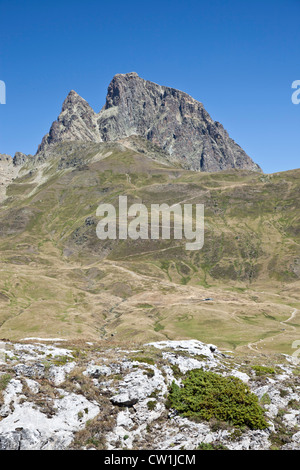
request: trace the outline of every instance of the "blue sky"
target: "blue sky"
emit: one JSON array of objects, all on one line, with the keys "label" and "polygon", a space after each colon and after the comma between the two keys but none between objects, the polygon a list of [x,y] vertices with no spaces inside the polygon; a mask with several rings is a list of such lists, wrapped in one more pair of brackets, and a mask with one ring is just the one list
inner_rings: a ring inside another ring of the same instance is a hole
[{"label": "blue sky", "polygon": [[292,103],[292,82],[300,79],[300,0],[234,0],[138,1],[66,0],[38,1],[0,0],[0,80],[6,81],[7,103],[0,106],[0,152],[12,155],[17,151],[34,154],[40,141],[60,112],[63,101],[70,90],[75,89],[98,112],[104,104],[108,85],[114,74],[135,71],[143,78],[184,91],[203,103],[212,118],[222,123],[234,140],[268,173],[299,168],[300,106]]}]

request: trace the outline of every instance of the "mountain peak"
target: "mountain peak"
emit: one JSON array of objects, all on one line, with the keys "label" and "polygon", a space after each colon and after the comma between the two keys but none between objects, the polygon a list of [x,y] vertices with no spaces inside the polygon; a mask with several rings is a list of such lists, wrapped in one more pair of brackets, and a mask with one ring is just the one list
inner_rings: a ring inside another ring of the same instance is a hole
[{"label": "mountain peak", "polygon": [[71,90],[64,101],[62,107],[62,112],[63,112],[67,109],[71,109],[75,108],[79,105],[83,106],[84,107],[92,109],[89,105],[76,91],[72,90]]},{"label": "mountain peak", "polygon": [[45,151],[54,144],[61,141],[91,141],[95,142],[110,141],[115,141],[135,135],[141,136],[160,147],[185,168],[198,171],[218,171],[236,168],[241,168],[256,171],[261,171],[258,165],[254,163],[241,147],[234,142],[220,123],[213,121],[202,104],[185,93],[176,89],[160,85],[143,79],[135,72],[125,74],[117,73],[109,84],[105,104],[99,114],[95,113],[86,101],[73,90],[70,91],[62,106],[62,111],[57,120],[53,123],[49,133],[44,138],[38,149],[38,153]]},{"label": "mountain peak", "polygon": [[123,74],[120,73],[115,75],[114,78],[120,77],[135,78],[139,78],[139,75],[135,72],[131,72]]},{"label": "mountain peak", "polygon": [[98,128],[97,127],[97,115],[86,101],[76,92],[76,91],[71,90],[64,101],[62,106],[62,110],[56,121],[54,121],[48,134],[43,139],[38,149],[37,153],[46,152],[54,144],[64,141],[100,141]]}]

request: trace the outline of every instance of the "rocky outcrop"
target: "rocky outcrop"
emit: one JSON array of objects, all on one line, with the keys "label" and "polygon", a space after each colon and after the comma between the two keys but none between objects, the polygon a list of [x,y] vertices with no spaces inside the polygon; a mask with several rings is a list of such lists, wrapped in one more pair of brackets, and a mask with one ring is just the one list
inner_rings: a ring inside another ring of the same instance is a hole
[{"label": "rocky outcrop", "polygon": [[16,152],[14,158],[13,157],[13,162],[14,166],[19,166],[24,165],[28,158],[32,158],[32,155],[27,155],[21,152]]},{"label": "rocky outcrop", "polygon": [[18,172],[18,168],[14,165],[13,160],[11,156],[6,154],[0,154],[0,203],[5,199],[6,195],[6,189],[16,176],[17,176]]},{"label": "rocky outcrop", "polygon": [[97,124],[97,115],[85,100],[78,95],[73,89],[68,95],[63,104],[61,113],[56,121],[54,121],[48,134],[44,136],[37,153],[42,153],[43,151],[47,151],[48,147],[59,142],[72,141],[86,141],[99,142],[101,141]]},{"label": "rocky outcrop", "polygon": [[17,178],[21,170],[25,168],[24,166],[28,159],[33,159],[32,155],[27,155],[20,152],[16,152],[13,158],[9,155],[5,154],[0,154],[0,203],[6,198],[6,190],[8,186],[12,183],[15,178]]},{"label": "rocky outcrop", "polygon": [[259,167],[246,154],[229,136],[221,124],[212,120],[202,104],[185,93],[172,88],[161,86],[141,78],[135,73],[116,75],[109,86],[105,105],[99,116],[98,122],[101,138],[105,140],[115,140],[133,135],[139,135],[144,137],[159,146],[181,162],[184,167],[194,170],[207,171],[218,171],[233,168],[243,168],[258,171]]},{"label": "rocky outcrop", "polygon": [[[18,343],[0,341],[0,450],[18,450],[106,449],[111,450],[129,449],[194,450],[201,448],[224,448],[234,450],[300,449],[300,388],[297,364],[292,356],[277,356],[272,368],[258,367],[252,364],[249,355],[247,365],[229,352],[223,353],[214,345],[205,344],[197,340],[165,341],[143,345],[141,350],[122,349],[88,342],[64,347],[58,338],[48,343],[40,339],[31,339]],[[217,421],[194,421],[182,416],[168,405],[168,395],[172,382],[181,386],[188,371],[199,369],[218,374],[223,377],[238,377],[257,397],[266,417],[267,425],[266,429],[251,429]],[[266,358],[257,356],[251,359],[256,361]]]},{"label": "rocky outcrop", "polygon": [[155,144],[186,169],[211,172],[237,168],[255,171],[261,171],[260,167],[252,161],[239,145],[234,142],[220,123],[213,120],[209,115],[202,104],[185,93],[175,89],[159,85],[141,78],[135,72],[126,74],[118,74],[114,77],[109,86],[105,105],[98,115],[74,90],[70,92],[63,105],[62,111],[57,120],[53,123],[49,133],[44,138],[38,149],[38,154],[46,153],[53,145],[63,141],[89,141],[96,142],[121,140],[133,136],[139,136]]}]

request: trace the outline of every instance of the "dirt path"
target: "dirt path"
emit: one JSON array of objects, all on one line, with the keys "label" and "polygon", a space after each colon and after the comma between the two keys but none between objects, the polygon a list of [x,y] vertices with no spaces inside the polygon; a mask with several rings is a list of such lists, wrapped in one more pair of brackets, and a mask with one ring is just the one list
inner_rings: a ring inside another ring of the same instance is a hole
[{"label": "dirt path", "polygon": [[[286,323],[294,319],[298,311],[296,308],[295,308],[292,313],[290,317],[286,320],[279,323],[283,324]],[[292,328],[294,328],[293,326]]]},{"label": "dirt path", "polygon": [[[253,351],[256,352],[258,351],[257,345],[265,340],[266,339],[261,339],[257,341],[256,342],[248,343],[248,348]],[[297,313],[298,313],[298,309],[295,308],[292,313],[290,317],[286,320],[279,322],[281,324],[285,326],[286,324],[287,323],[294,319]],[[272,337],[266,338],[268,340],[273,340],[274,338],[284,334],[284,331],[283,331]],[[297,329],[293,326],[290,326],[290,328],[292,328],[293,330]]]}]

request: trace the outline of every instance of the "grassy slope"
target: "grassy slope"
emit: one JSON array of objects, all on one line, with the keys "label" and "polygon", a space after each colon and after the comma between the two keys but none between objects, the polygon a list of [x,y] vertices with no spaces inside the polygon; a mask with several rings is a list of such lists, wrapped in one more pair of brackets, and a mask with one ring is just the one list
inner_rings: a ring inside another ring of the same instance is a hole
[{"label": "grassy slope", "polygon": [[[300,170],[271,175],[264,175],[240,171],[211,174],[190,172],[149,159],[146,155],[114,144],[99,144],[78,148],[65,144],[56,148],[56,157],[38,166],[32,162],[32,171],[17,179],[7,190],[8,197],[0,209],[0,337],[17,339],[29,336],[82,338],[127,341],[133,338],[138,341],[180,338],[195,338],[232,349],[249,347],[292,353],[291,345],[300,335],[300,300],[299,285],[300,267],[299,190]],[[173,203],[185,202],[205,204],[205,244],[201,251],[187,252],[184,247],[185,241],[99,241],[96,236],[96,209],[101,202],[117,203],[118,195],[128,195],[129,204],[141,201],[149,207],[151,203]],[[213,302],[202,302],[205,297],[213,298]]]}]

